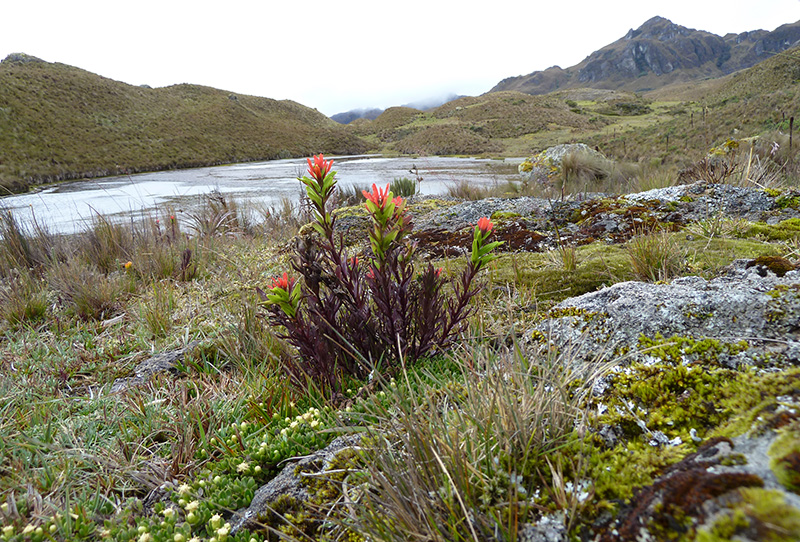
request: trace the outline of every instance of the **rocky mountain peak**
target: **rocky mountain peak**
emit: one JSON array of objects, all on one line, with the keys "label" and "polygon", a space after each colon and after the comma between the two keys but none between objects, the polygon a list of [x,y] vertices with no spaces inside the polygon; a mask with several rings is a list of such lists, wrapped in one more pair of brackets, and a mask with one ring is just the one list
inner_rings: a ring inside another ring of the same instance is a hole
[{"label": "rocky mountain peak", "polygon": [[670,41],[674,41],[680,37],[689,35],[693,30],[674,23],[668,19],[658,16],[648,20],[637,29],[631,29],[624,38],[625,40],[640,39],[646,39],[666,42]]},{"label": "rocky mountain peak", "polygon": [[542,94],[566,88],[593,88],[642,92],[659,88],[680,81],[723,76],[748,67],[800,43],[800,21],[782,26],[772,31],[758,30],[721,36],[706,31],[691,29],[674,23],[665,17],[655,16],[637,28],[629,30],[625,36],[587,56],[581,63],[563,70],[552,68],[502,80],[491,92],[513,90],[533,94]]},{"label": "rocky mountain peak", "polygon": [[11,53],[4,58],[0,63],[17,64],[24,64],[36,62],[40,63],[44,63],[44,61],[34,56],[23,53]]}]

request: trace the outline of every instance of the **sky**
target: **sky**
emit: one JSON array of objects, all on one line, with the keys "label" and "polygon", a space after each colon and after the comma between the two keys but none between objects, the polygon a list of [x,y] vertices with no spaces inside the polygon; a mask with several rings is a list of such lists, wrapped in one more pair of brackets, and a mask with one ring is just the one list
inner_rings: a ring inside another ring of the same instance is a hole
[{"label": "sky", "polygon": [[507,77],[523,75],[555,65],[568,68],[658,14],[677,24],[722,35],[758,29],[773,30],[782,24],[800,21],[800,0],[671,0],[656,7],[654,2],[611,0],[528,1],[498,0],[476,2],[428,0],[381,1],[341,0],[336,2],[311,0],[192,0],[21,0],[7,3],[0,10],[0,59],[18,51],[52,62],[60,62],[129,84],[159,87],[182,83],[200,84],[238,93],[278,99],[290,99],[329,115],[359,108],[383,108],[450,94],[480,95]]}]

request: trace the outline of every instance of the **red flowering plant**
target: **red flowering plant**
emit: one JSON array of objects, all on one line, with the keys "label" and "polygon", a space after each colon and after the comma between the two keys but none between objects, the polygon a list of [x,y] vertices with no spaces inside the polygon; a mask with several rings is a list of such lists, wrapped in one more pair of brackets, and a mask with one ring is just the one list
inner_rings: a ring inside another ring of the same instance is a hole
[{"label": "red flowering plant", "polygon": [[411,362],[448,347],[463,329],[474,308],[468,303],[481,289],[474,282],[476,275],[492,258],[491,252],[501,243],[488,241],[493,227],[488,219],[482,218],[475,230],[472,254],[460,276],[447,289],[448,277],[430,264],[419,273],[415,267],[416,244],[408,239],[413,227],[405,199],[395,197],[387,185],[384,189],[373,185],[371,192],[364,191],[365,205],[371,220],[370,239],[371,253],[360,258],[348,255],[341,236],[335,234],[336,214],[327,208],[336,186],[335,171],[331,171],[332,162],[320,155],[308,160],[308,175],[301,178],[314,211],[314,228],[319,235],[298,237],[293,265],[303,279],[294,283],[286,273],[275,280],[267,292],[258,290],[268,309],[271,323],[298,351],[298,360],[287,363],[287,368],[297,383],[313,381],[327,392],[337,395],[346,377],[364,379],[375,366],[391,375],[403,360]]}]

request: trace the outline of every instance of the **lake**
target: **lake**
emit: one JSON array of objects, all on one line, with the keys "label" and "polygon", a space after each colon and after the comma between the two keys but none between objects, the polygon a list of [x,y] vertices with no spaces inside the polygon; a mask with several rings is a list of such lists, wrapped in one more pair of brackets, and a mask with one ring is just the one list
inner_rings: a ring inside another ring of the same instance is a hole
[{"label": "lake", "polygon": [[[304,174],[307,166],[305,159],[287,159],[182,170],[176,170],[67,182],[48,186],[36,192],[0,198],[0,208],[10,209],[19,221],[28,223],[34,219],[54,233],[74,233],[82,231],[97,213],[119,221],[140,216],[153,216],[172,208],[179,217],[201,206],[205,195],[215,191],[239,201],[253,202],[266,206],[276,205],[285,197],[298,202],[302,188],[296,177]],[[369,188],[374,183],[381,186],[399,177],[415,178],[414,167],[423,179],[419,186],[421,194],[433,195],[446,193],[448,187],[462,181],[478,186],[487,186],[516,178],[516,167],[522,159],[498,160],[448,157],[392,158],[370,155],[333,157],[339,185]]]}]

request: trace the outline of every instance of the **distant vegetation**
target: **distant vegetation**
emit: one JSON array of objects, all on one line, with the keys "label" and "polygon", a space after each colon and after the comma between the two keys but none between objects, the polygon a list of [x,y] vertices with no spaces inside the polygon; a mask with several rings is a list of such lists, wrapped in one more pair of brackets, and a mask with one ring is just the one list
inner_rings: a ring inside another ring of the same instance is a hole
[{"label": "distant vegetation", "polygon": [[292,102],[238,95],[205,87],[185,85],[156,89],[134,87],[61,64],[46,63],[23,55],[13,55],[0,64],[0,191],[22,191],[30,184],[94,176],[308,155],[320,151],[336,154],[371,152],[418,155],[464,155],[498,157],[529,157],[554,144],[581,142],[599,150],[613,160],[652,167],[664,165],[681,171],[730,138],[756,146],[768,144],[750,139],[765,133],[787,155],[789,122],[799,109],[800,50],[796,48],[779,53],[748,69],[721,78],[669,85],[647,93],[585,88],[562,90],[537,96],[515,91],[492,92],[476,97],[462,97],[425,111],[409,107],[390,107],[372,120],[360,117],[344,127],[316,111]]},{"label": "distant vegetation", "polygon": [[367,147],[359,138],[344,132],[342,127],[318,112],[296,103],[242,95],[200,86],[185,84],[155,89],[131,86],[62,64],[48,63],[23,55],[12,55],[0,65],[0,190],[23,190],[27,184],[95,176],[255,160],[303,156],[318,152],[349,154],[363,152]]}]

